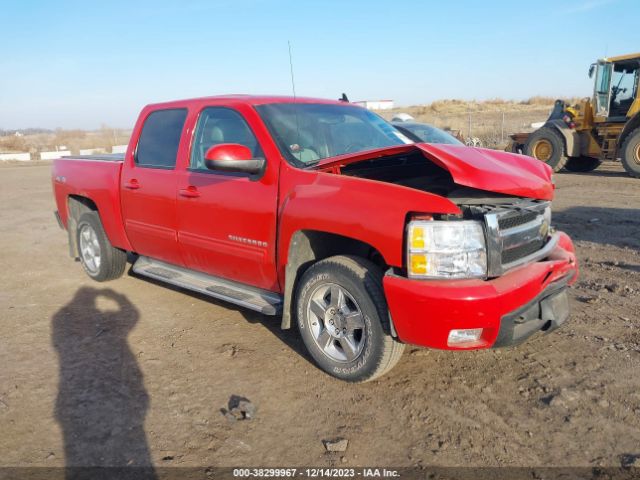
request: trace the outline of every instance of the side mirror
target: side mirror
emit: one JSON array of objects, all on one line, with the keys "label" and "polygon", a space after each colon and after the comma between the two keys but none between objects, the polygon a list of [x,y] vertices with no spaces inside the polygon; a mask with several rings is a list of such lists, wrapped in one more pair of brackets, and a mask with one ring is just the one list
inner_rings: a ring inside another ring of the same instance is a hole
[{"label": "side mirror", "polygon": [[591,64],[589,68],[589,70],[588,74],[589,78],[592,78],[595,70],[596,64]]},{"label": "side mirror", "polygon": [[265,160],[261,158],[252,158],[251,150],[246,146],[239,144],[228,143],[215,145],[209,148],[205,155],[205,164],[208,169],[212,170],[253,174],[259,173],[264,168]]}]

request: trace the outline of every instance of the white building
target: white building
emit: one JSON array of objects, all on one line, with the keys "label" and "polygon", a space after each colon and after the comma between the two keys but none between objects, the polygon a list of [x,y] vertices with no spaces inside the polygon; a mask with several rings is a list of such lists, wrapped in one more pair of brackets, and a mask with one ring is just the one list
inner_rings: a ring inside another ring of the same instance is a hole
[{"label": "white building", "polygon": [[394,108],[394,100],[366,100],[362,101],[356,101],[352,103],[366,108],[370,110],[388,110]]},{"label": "white building", "polygon": [[114,154],[119,153],[119,154],[123,153],[127,153],[126,152],[128,145],[124,144],[126,145],[116,145],[112,146],[112,148],[111,152]]},{"label": "white building", "polygon": [[0,153],[0,161],[7,161],[12,160],[23,161],[27,161],[31,160],[31,156],[30,153],[26,152],[24,153]]},{"label": "white building", "polygon": [[56,151],[40,152],[40,159],[43,160],[52,160],[60,158],[67,156],[71,156],[71,152],[67,150],[65,151]]}]

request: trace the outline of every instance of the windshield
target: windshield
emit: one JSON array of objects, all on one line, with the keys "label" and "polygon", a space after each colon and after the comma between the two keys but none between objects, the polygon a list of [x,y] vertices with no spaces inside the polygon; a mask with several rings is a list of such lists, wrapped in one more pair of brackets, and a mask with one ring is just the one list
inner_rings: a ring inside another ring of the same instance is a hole
[{"label": "windshield", "polygon": [[459,140],[442,130],[427,124],[413,123],[404,123],[402,124],[395,124],[396,128],[397,128],[404,133],[413,134],[419,142],[440,144],[463,145]]},{"label": "windshield", "polygon": [[313,164],[323,159],[349,153],[353,153],[397,145],[412,143],[412,141],[379,116],[363,108],[347,105],[323,104],[286,103],[261,105],[256,108],[272,134],[282,153],[290,162],[303,166]]}]

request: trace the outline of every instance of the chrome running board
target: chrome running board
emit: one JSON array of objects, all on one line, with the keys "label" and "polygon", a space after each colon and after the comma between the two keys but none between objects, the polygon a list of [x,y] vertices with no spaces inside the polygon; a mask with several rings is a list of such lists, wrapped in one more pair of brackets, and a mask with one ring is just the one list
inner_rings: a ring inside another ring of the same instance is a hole
[{"label": "chrome running board", "polygon": [[282,296],[276,293],[216,277],[200,272],[180,267],[147,257],[140,256],[133,265],[133,272],[148,277],[225,301],[257,311],[265,315],[277,315],[281,313],[283,301]]}]

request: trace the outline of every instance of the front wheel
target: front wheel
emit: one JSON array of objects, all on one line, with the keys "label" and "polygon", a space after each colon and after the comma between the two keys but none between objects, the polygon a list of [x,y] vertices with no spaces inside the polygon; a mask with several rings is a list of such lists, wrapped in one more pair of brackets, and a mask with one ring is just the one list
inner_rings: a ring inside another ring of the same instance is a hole
[{"label": "front wheel", "polygon": [[374,263],[359,257],[335,256],[320,261],[309,268],[303,275],[298,286],[296,298],[297,323],[303,340],[311,356],[322,369],[333,376],[349,382],[362,382],[371,380],[384,374],[398,363],[405,345],[392,338],[389,332],[389,315],[382,285],[383,273]]},{"label": "front wheel", "polygon": [[640,178],[640,128],[637,128],[627,136],[621,147],[622,156],[621,157],[622,163],[627,173],[633,177]]},{"label": "front wheel", "polygon": [[560,134],[555,129],[548,127],[542,127],[529,136],[524,147],[524,153],[545,163],[551,167],[554,172],[559,172],[565,165],[567,158],[564,153],[564,142]]},{"label": "front wheel", "polygon": [[78,221],[77,228],[77,243],[81,263],[86,273],[94,280],[101,282],[115,279],[120,277],[124,273],[127,261],[126,252],[112,246],[103,229],[99,216],[97,212],[91,211],[81,215]]}]

